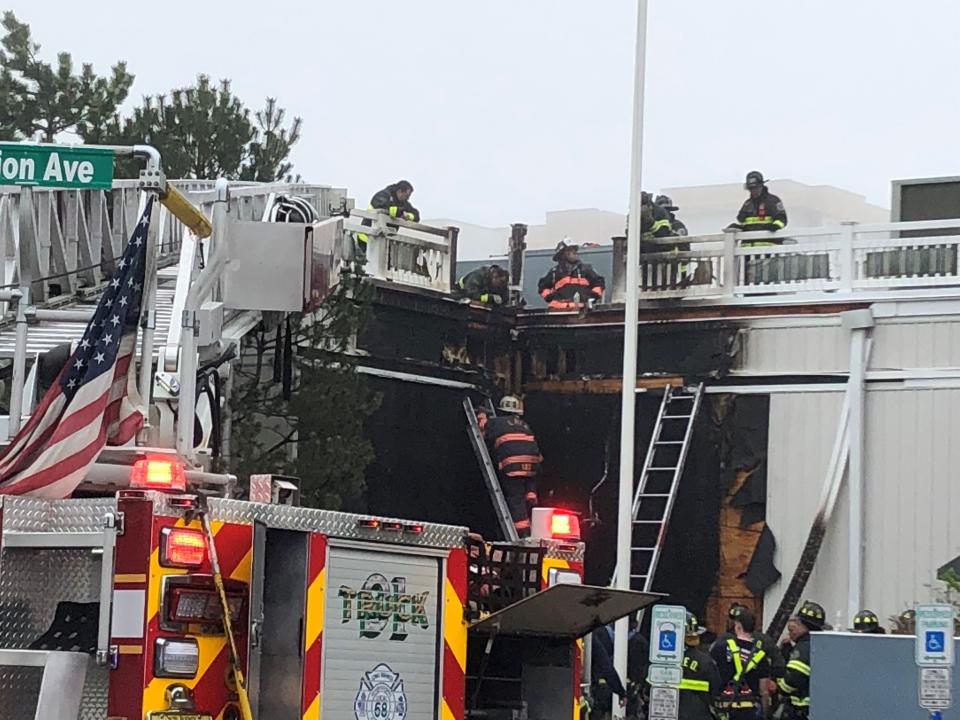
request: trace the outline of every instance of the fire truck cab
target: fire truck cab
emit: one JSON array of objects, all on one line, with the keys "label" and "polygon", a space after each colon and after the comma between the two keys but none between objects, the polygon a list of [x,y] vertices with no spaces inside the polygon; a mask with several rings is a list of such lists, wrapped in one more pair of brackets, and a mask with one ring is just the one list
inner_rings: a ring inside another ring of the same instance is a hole
[{"label": "fire truck cab", "polygon": [[[243,717],[198,511],[208,513],[253,716],[259,720],[334,718],[352,720],[463,720],[467,718],[576,718],[581,660],[579,637],[656,600],[653,595],[581,585],[583,546],[562,512],[552,524],[564,537],[534,539],[512,544],[487,543],[460,527],[373,517],[273,503],[212,497],[201,501],[195,493],[128,486],[110,497],[51,500],[6,496],[0,506],[0,686],[4,718],[147,720],[238,720]],[[166,459],[152,459],[154,466],[139,466],[136,483],[179,476]]]}]

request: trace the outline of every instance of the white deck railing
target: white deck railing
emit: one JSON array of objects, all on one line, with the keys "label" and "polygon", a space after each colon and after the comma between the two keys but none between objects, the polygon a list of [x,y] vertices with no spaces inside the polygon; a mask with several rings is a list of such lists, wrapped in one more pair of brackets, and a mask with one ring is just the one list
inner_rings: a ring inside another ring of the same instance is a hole
[{"label": "white deck railing", "polygon": [[366,241],[357,240],[357,248],[366,253],[365,271],[374,278],[391,281],[403,285],[426,288],[446,293],[450,292],[455,282],[456,255],[458,227],[437,227],[390,217],[383,212],[352,210],[345,228],[356,236],[366,236]]},{"label": "white deck railing", "polygon": [[[784,231],[776,234],[765,232],[725,232],[713,235],[655,240],[664,251],[641,255],[641,300],[686,299],[726,303],[749,302],[761,295],[768,302],[771,296],[793,297],[798,300],[834,300],[841,295],[867,298],[890,291],[955,288],[960,293],[958,250],[960,246],[960,219],[862,225],[850,222],[837,226]],[[614,254],[613,302],[623,302],[625,248],[622,239]],[[773,241],[783,244],[760,246],[756,244]],[[675,249],[680,241],[690,249]]]}]

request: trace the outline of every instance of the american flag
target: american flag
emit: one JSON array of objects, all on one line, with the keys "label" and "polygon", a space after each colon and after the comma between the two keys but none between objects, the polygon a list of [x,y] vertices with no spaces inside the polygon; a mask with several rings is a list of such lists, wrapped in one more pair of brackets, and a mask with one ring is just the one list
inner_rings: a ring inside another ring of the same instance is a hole
[{"label": "american flag", "polygon": [[147,237],[153,200],[151,195],[115,271],[77,348],[28,421],[0,456],[0,494],[24,494],[52,498],[67,497],[76,489],[104,446],[125,444],[135,436],[143,421],[133,359],[144,284]]}]

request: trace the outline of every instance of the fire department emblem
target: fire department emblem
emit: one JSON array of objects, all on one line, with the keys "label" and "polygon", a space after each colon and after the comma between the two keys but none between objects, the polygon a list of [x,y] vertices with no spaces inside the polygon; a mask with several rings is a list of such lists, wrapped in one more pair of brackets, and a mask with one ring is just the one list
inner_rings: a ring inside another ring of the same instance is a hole
[{"label": "fire department emblem", "polygon": [[364,674],[354,705],[356,720],[404,720],[407,714],[407,700],[404,691],[402,678],[387,665],[382,663]]}]

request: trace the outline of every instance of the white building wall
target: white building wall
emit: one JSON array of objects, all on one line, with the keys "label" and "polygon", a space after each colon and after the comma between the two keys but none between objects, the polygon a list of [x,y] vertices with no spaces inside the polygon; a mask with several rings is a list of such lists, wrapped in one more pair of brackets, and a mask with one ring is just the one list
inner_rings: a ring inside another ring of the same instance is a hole
[{"label": "white building wall", "polygon": [[[935,578],[937,568],[960,554],[960,523],[952,521],[960,515],[960,486],[956,481],[960,458],[960,388],[915,389],[870,387],[866,393],[864,534],[865,538],[863,603],[885,621],[918,601],[930,601],[942,585]],[[777,539],[776,565],[785,576],[768,591],[765,598],[765,617],[772,617],[802,551],[817,504],[832,449],[843,398],[841,391],[771,394],[768,475],[767,520]],[[848,502],[845,482],[816,566],[804,595],[823,604],[832,623],[846,627],[847,568]]]}]

